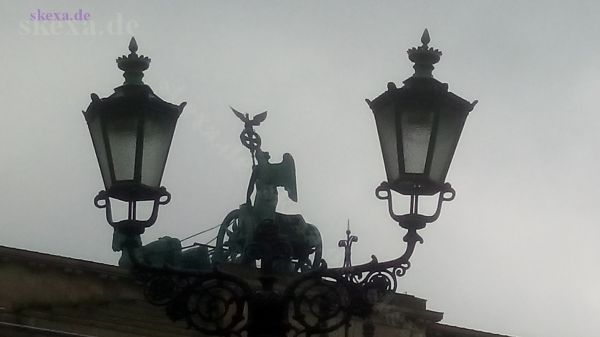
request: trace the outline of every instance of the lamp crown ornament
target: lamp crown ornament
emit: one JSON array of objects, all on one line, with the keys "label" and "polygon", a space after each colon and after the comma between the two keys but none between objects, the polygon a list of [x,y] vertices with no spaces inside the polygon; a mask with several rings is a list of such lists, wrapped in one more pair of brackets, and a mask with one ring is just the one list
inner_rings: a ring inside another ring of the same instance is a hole
[{"label": "lamp crown ornament", "polygon": [[137,55],[138,47],[137,43],[134,37],[132,37],[129,44],[129,48],[130,54],[126,56],[124,55],[120,57],[116,60],[118,68],[124,71],[123,75],[125,79],[124,85],[143,85],[142,79],[144,75],[143,71],[148,70],[151,59],[143,55]]},{"label": "lamp crown ornament", "polygon": [[433,64],[439,62],[442,52],[437,49],[428,46],[430,41],[430,37],[429,33],[427,29],[425,29],[422,35],[421,39],[422,45],[418,47],[413,47],[407,51],[410,60],[415,63],[413,67],[416,70],[412,77],[424,77],[431,78],[433,77],[432,72],[434,68]]}]

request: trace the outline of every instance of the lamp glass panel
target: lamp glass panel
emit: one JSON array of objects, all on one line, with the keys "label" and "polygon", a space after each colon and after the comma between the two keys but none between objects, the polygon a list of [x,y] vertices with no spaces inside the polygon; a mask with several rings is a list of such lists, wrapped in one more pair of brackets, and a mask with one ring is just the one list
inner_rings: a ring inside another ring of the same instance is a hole
[{"label": "lamp glass panel", "polygon": [[400,167],[398,148],[398,142],[396,126],[396,113],[393,105],[390,105],[376,112],[375,117],[377,129],[380,141],[385,168],[388,179],[388,182],[393,182],[399,178],[401,168]]},{"label": "lamp glass panel", "polygon": [[453,111],[442,111],[439,116],[438,128],[433,151],[430,170],[430,178],[439,183],[444,183],[455,150],[463,127],[466,119],[466,113],[462,113]]},{"label": "lamp glass panel", "polygon": [[144,132],[144,139],[141,180],[142,184],[154,187],[159,187],[161,181],[173,134],[175,125],[173,120],[153,114],[148,114],[145,119]]},{"label": "lamp glass panel", "polygon": [[101,120],[97,115],[93,120],[88,123],[88,125],[93,144],[98,161],[102,177],[106,188],[108,189],[112,184],[110,174],[110,168],[108,163],[108,159],[105,140],[104,135],[102,131],[102,127]]},{"label": "lamp glass panel", "polygon": [[117,181],[134,179],[134,175],[138,129],[138,117],[134,114],[122,112],[113,114],[106,119],[106,126],[114,170],[115,180]]},{"label": "lamp glass panel", "polygon": [[425,169],[429,145],[431,136],[433,120],[433,112],[429,110],[422,111],[414,110],[407,110],[402,113],[400,119],[400,124],[402,135],[402,141],[404,160],[405,173],[418,174],[423,174]]}]

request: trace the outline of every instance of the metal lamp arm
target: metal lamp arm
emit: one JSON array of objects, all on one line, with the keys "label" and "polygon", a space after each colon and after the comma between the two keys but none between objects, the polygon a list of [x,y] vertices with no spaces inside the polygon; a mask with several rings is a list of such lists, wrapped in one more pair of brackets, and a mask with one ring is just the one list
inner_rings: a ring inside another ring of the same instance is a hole
[{"label": "metal lamp arm", "polygon": [[[386,290],[395,291],[398,283],[396,278],[402,276],[410,265],[409,260],[420,237],[415,233],[404,236],[407,243],[405,252],[399,258],[379,263],[374,255],[371,262],[355,266],[329,269],[324,261],[319,268],[303,274],[295,278],[287,285],[283,294],[284,300],[291,305],[293,321],[297,324],[296,335],[304,334],[308,336],[333,331],[349,323],[353,315],[368,317],[374,304],[371,290],[379,291]],[[317,310],[309,313],[303,309],[306,303],[316,304],[322,311]],[[317,319],[316,323],[306,319],[307,314]]]},{"label": "metal lamp arm", "polygon": [[[371,255],[371,261],[366,263],[354,266],[348,267],[329,268],[322,271],[323,274],[327,276],[332,276],[352,274],[358,274],[388,269],[391,268],[399,268],[407,264],[410,265],[409,261],[415,249],[417,242],[422,243],[423,239],[415,232],[412,234],[407,234],[404,239],[407,243],[405,251],[400,257],[383,262],[379,262],[375,255]],[[410,235],[410,238],[406,238]]]},{"label": "metal lamp arm", "polygon": [[376,256],[372,255],[370,262],[354,266],[348,266],[323,270],[322,273],[325,277],[339,278],[342,274],[347,279],[365,286],[371,286],[380,289],[395,291],[398,284],[397,278],[403,276],[410,267],[410,259],[416,247],[417,242],[423,243],[423,238],[416,232],[425,227],[427,223],[435,222],[440,214],[443,201],[452,201],[455,196],[455,191],[448,182],[442,185],[439,193],[436,210],[432,215],[427,215],[419,214],[418,205],[418,199],[419,195],[411,195],[410,213],[399,215],[394,212],[391,188],[388,182],[382,182],[375,190],[376,198],[387,201],[389,214],[399,225],[407,230],[403,240],[407,244],[403,254],[397,258],[382,262],[379,262]]}]

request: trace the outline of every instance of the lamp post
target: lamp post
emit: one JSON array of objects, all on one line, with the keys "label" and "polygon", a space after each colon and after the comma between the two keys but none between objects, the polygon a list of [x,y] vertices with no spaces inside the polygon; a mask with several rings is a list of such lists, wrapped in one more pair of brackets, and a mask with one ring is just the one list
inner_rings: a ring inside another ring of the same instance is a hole
[{"label": "lamp post", "polygon": [[[137,45],[132,38],[129,48],[131,53],[116,60],[126,80],[111,96],[101,99],[92,93],[92,101],[85,113],[105,187],[94,200],[97,207],[106,209],[107,220],[124,239],[116,245],[131,261],[134,274],[145,283],[145,295],[151,303],[165,306],[168,316],[175,320],[186,320],[190,326],[207,334],[228,336],[246,333],[250,337],[285,336],[290,330],[308,335],[332,331],[349,322],[353,315],[367,315],[373,304],[373,294],[396,290],[399,279],[411,265],[409,261],[417,242],[423,242],[417,231],[438,218],[442,202],[452,200],[455,193],[445,178],[467,115],[475,105],[449,92],[446,85],[432,77],[433,64],[439,61],[441,52],[428,46],[429,34],[425,29],[421,46],[408,51],[410,60],[414,62],[415,74],[400,88],[389,82],[388,90],[372,101],[366,100],[374,113],[388,179],[376,189],[376,197],[387,201],[391,217],[405,230],[406,251],[395,259],[380,262],[373,256],[370,262],[353,266],[350,262],[350,246],[358,239],[347,232],[347,240],[339,243],[346,248],[346,262],[340,268],[328,268],[321,256],[321,240],[317,229],[300,217],[276,213],[277,187],[285,187],[291,200],[296,200],[295,169],[291,155],[285,153],[283,163],[271,164],[269,153],[261,148],[261,139],[255,129],[266,119],[266,112],[254,117],[233,110],[245,124],[240,139],[252,156],[252,171],[246,203],[228,214],[219,229],[219,239],[208,259],[213,265],[192,267],[184,263],[148,263],[139,236],[156,221],[158,206],[169,201],[170,195],[160,184],[176,122],[185,104],[177,106],[163,101],[140,81],[151,60],[137,54]],[[432,215],[420,214],[418,206],[419,196],[439,194],[437,211]],[[393,211],[392,191],[411,196],[410,213],[398,215]],[[129,202],[128,218],[121,220],[112,219],[110,198]],[[138,219],[135,212],[136,201],[154,201],[153,214],[147,219]],[[245,277],[230,270],[235,265],[242,265]],[[373,335],[373,324],[364,325],[365,335]],[[256,186],[255,203],[250,199]]]}]

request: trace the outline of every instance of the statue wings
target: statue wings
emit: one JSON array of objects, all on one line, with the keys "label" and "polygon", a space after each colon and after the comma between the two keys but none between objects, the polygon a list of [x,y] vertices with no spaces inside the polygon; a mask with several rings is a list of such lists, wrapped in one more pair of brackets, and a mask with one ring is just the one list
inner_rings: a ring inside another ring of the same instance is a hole
[{"label": "statue wings", "polygon": [[258,114],[251,119],[249,118],[249,114],[244,114],[238,111],[232,107],[230,107],[233,112],[238,118],[244,122],[246,128],[251,128],[254,126],[259,126],[261,122],[262,122],[266,119],[267,115],[267,111],[261,112],[263,113]]},{"label": "statue wings", "polygon": [[273,164],[279,166],[278,175],[278,181],[284,188],[288,193],[288,197],[295,202],[297,202],[297,188],[296,184],[295,163],[293,158],[291,154],[286,153],[283,155],[283,159],[281,163]]},{"label": "statue wings", "polygon": [[297,192],[295,168],[295,163],[291,154],[285,152],[282,162],[278,163],[267,163],[260,167],[259,179],[265,184],[284,187],[284,188],[288,193],[288,197],[295,202],[297,202]]}]

